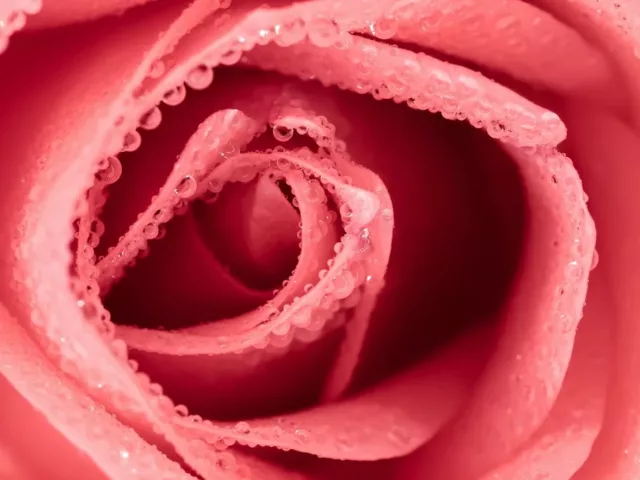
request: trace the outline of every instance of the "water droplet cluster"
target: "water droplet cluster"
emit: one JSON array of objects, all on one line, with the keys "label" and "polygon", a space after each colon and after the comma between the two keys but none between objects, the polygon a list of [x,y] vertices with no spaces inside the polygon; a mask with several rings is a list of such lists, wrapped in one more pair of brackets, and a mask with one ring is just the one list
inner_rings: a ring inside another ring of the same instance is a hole
[{"label": "water droplet cluster", "polygon": [[[258,356],[281,354],[294,342],[312,342],[335,327],[366,325],[371,296],[383,286],[387,234],[393,227],[394,213],[384,187],[371,188],[368,177],[357,169],[328,119],[294,102],[284,102],[248,116],[236,110],[221,111],[208,118],[190,139],[165,184],[151,200],[150,205],[102,259],[94,255],[105,227],[98,217],[106,199],[105,190],[124,173],[117,153],[137,150],[142,139],[139,131],[158,128],[165,108],[182,103],[190,89],[206,89],[214,79],[213,67],[244,62],[370,95],[377,99],[405,102],[412,108],[439,112],[448,119],[467,120],[508,145],[518,147],[523,168],[536,168],[536,178],[556,179],[560,195],[547,206],[573,231],[571,254],[562,256],[562,285],[554,294],[556,310],[550,327],[571,333],[580,314],[576,299],[584,295],[584,279],[595,258],[586,263],[581,252],[592,248],[585,233],[592,228],[586,208],[580,209],[581,188],[569,161],[549,147],[564,136],[564,126],[557,116],[487,83],[480,75],[427,57],[349,34],[349,30],[365,31],[379,40],[395,37],[398,17],[366,11],[368,20],[348,25],[336,15],[291,16],[234,37],[229,45],[202,52],[177,86],[162,83],[167,69],[161,58],[148,71],[162,92],[151,104],[148,96],[136,98],[135,126],[120,118],[114,127],[114,145],[95,166],[95,185],[89,190],[75,226],[77,243],[73,287],[79,314],[99,331],[117,360],[137,372],[138,364],[127,359],[127,343],[114,336],[114,326],[99,299],[163,233],[164,225],[198,199],[213,202],[229,182],[247,182],[259,176],[288,183],[295,197],[294,204],[300,211],[300,266],[251,320],[251,334],[199,335],[209,355],[257,352]],[[210,459],[209,446],[220,451],[236,443],[253,446],[267,442],[285,448],[319,442],[306,424],[283,417],[276,428],[251,421],[223,426],[190,414],[185,405],[176,405],[142,372],[135,373],[136,382],[152,399],[148,407],[158,418],[174,420],[198,438],[189,445]],[[61,358],[66,372],[90,382],[95,396],[108,399],[124,410],[142,408],[124,386],[131,371],[115,377],[102,371],[82,370],[89,353],[80,353],[83,345],[95,345],[88,338],[72,339],[65,333],[63,320],[52,315],[45,320],[41,311],[34,307],[33,323],[57,341],[53,355]],[[263,152],[245,152],[250,140],[262,134],[271,135],[279,146]],[[225,451],[215,457],[218,470],[242,470],[238,456]],[[353,438],[347,433],[324,439],[336,448],[336,456],[353,450]],[[413,438],[406,430],[386,428],[389,443],[405,446]],[[297,134],[315,139],[318,149],[286,149]],[[25,288],[44,297],[51,293],[35,287],[43,280],[36,275],[21,279]],[[357,345],[366,328],[351,328],[347,334],[350,344]],[[420,28],[435,28],[441,18],[420,18]],[[329,397],[344,388],[344,379],[332,379]],[[124,448],[117,451],[122,461],[130,461],[132,449]],[[167,348],[175,348],[171,332],[164,332]],[[159,427],[161,435],[173,435],[171,428]]]}]

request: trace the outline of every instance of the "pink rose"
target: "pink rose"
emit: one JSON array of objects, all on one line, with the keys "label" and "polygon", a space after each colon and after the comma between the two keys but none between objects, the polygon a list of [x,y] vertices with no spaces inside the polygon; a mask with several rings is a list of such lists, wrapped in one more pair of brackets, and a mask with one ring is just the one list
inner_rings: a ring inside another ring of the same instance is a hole
[{"label": "pink rose", "polygon": [[633,164],[640,152],[640,7],[635,0],[308,0],[302,2],[235,0],[43,0],[0,0],[1,167],[0,306],[0,479],[235,479],[623,480],[640,478],[640,294],[639,166]]}]

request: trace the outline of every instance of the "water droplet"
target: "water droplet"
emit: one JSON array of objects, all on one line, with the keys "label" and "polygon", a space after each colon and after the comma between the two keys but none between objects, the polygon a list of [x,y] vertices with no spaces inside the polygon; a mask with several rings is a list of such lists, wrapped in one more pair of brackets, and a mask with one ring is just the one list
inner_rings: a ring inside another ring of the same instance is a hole
[{"label": "water droplet", "polygon": [[304,40],[306,33],[305,22],[301,19],[296,17],[296,19],[281,25],[276,26],[276,34],[275,43],[280,46],[284,47],[296,44]]},{"label": "water droplet", "polygon": [[308,442],[309,438],[309,432],[306,430],[301,428],[297,428],[294,433],[297,439],[302,442],[304,443]]},{"label": "water droplet", "polygon": [[105,233],[105,226],[103,222],[99,219],[95,219],[91,222],[90,226],[90,230],[97,235],[100,236]]},{"label": "water droplet", "polygon": [[187,417],[188,415],[188,408],[184,405],[178,405],[176,406],[175,407],[175,411],[179,416],[183,417]]},{"label": "water droplet", "polygon": [[87,236],[87,243],[90,247],[95,248],[98,246],[100,238],[97,234],[93,232],[89,232]]},{"label": "water droplet", "polygon": [[152,223],[146,225],[143,229],[143,236],[147,239],[152,240],[150,239],[154,239],[158,236],[159,232],[159,228],[156,224]]},{"label": "water droplet", "polygon": [[214,77],[214,73],[213,69],[206,65],[199,65],[190,71],[187,75],[186,79],[186,83],[192,88],[196,90],[201,90],[205,89],[210,86],[213,81]]},{"label": "water droplet", "polygon": [[173,106],[180,104],[184,100],[186,96],[186,89],[183,85],[179,85],[165,93],[163,98],[163,102],[168,105]]},{"label": "water droplet", "polygon": [[215,179],[210,180],[208,184],[208,190],[214,193],[218,193],[222,191],[224,184],[220,179]]},{"label": "water droplet", "polygon": [[317,46],[322,48],[332,46],[338,39],[340,35],[340,28],[333,20],[325,19],[318,19],[313,21],[309,27],[308,34],[310,41]]},{"label": "water droplet", "polygon": [[344,299],[348,297],[353,292],[355,285],[353,275],[348,271],[344,271],[335,277],[334,277],[332,281],[332,292],[336,299]]},{"label": "water droplet", "polygon": [[594,250],[592,261],[590,269],[592,270],[596,268],[598,266],[599,262],[599,254],[597,250]]},{"label": "water droplet", "polygon": [[222,470],[227,471],[232,471],[236,469],[236,459],[234,455],[228,452],[220,452],[216,461],[217,466]]},{"label": "water droplet", "polygon": [[351,208],[348,204],[344,203],[339,207],[340,214],[343,220],[348,220],[353,216],[353,212]]},{"label": "water droplet", "polygon": [[247,422],[241,421],[236,424],[234,428],[235,431],[241,434],[248,434],[251,430],[250,426]]},{"label": "water droplet", "polygon": [[291,166],[291,162],[286,158],[282,157],[280,157],[276,159],[276,166],[279,170],[286,171],[290,170]]},{"label": "water droplet", "polygon": [[135,130],[125,134],[123,141],[123,145],[122,150],[126,152],[132,152],[136,150],[140,147],[142,139],[140,133]]},{"label": "water droplet", "polygon": [[220,63],[228,66],[233,65],[239,62],[243,54],[242,50],[238,48],[234,49],[230,49],[225,52],[220,58]]},{"label": "water droplet", "polygon": [[283,336],[287,335],[290,331],[291,325],[288,321],[286,321],[278,325],[272,330],[275,335],[279,336]]},{"label": "water droplet", "polygon": [[578,262],[574,260],[568,263],[565,268],[565,279],[569,282],[575,282],[579,280],[582,276],[582,269]]},{"label": "water droplet", "polygon": [[100,170],[96,174],[96,180],[107,185],[112,184],[117,181],[120,177],[122,173],[122,166],[120,162],[117,157],[112,156],[102,160],[99,165]]},{"label": "water droplet", "polygon": [[420,18],[419,22],[422,30],[427,31],[434,29],[438,24],[444,15],[441,11],[436,9],[428,14]]},{"label": "water droplet", "polygon": [[150,77],[155,79],[160,77],[164,74],[165,70],[165,66],[163,61],[161,60],[157,60],[155,61],[154,61],[150,68],[148,73],[149,77]]},{"label": "water droplet", "polygon": [[386,16],[369,24],[371,34],[379,38],[384,40],[392,38],[395,34],[397,29],[397,21],[394,17],[390,16]]},{"label": "water droplet", "polygon": [[162,120],[162,115],[160,110],[158,107],[154,107],[144,114],[143,114],[139,120],[139,126],[146,130],[152,130],[158,127]]},{"label": "water droplet", "polygon": [[200,196],[200,200],[207,204],[211,204],[216,203],[219,197],[219,193],[207,190],[204,194]]},{"label": "water droplet", "polygon": [[285,126],[279,125],[273,125],[273,135],[275,139],[281,142],[285,142],[289,140],[293,137],[294,131],[293,129]]},{"label": "water droplet", "polygon": [[319,204],[324,202],[326,198],[324,190],[320,184],[317,180],[313,180],[308,183],[308,188],[306,188],[304,192],[304,196],[307,201],[312,204]]},{"label": "water droplet", "polygon": [[363,253],[369,249],[371,245],[370,232],[368,228],[365,228],[357,239],[356,250],[357,253]]},{"label": "water droplet", "polygon": [[194,195],[197,189],[197,183],[195,179],[190,175],[186,175],[177,185],[174,190],[174,194],[181,198],[188,198]]},{"label": "water droplet", "polygon": [[393,210],[389,208],[386,208],[382,210],[381,215],[383,220],[388,221],[392,221],[394,217],[393,212]]}]

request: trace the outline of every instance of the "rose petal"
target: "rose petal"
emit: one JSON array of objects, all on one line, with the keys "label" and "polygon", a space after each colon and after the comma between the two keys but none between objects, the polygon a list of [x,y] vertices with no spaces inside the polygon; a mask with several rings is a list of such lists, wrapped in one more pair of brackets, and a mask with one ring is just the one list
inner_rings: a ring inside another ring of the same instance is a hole
[{"label": "rose petal", "polygon": [[[60,243],[47,241],[45,249],[30,250],[27,244],[12,249],[9,243],[11,235],[5,236],[6,259],[12,258],[13,252],[24,253],[16,263],[27,269],[14,272],[29,285],[31,275],[44,279],[39,293],[46,297],[28,298],[34,291],[21,291],[21,297],[11,293],[5,296],[13,300],[9,307],[26,321],[30,314],[40,328],[46,324],[43,332],[58,343],[63,335],[67,340],[62,351],[64,369],[90,386],[87,390],[114,411],[139,418],[141,398],[131,372],[86,322],[72,293],[60,286],[67,284],[54,279],[68,279],[69,254],[64,238],[69,238],[71,225],[59,219],[73,217],[74,196],[91,182],[91,163],[69,168],[68,160],[94,156],[100,145],[91,141],[95,131],[102,131],[116,120],[120,89],[126,84],[139,60],[139,54],[133,47],[124,56],[119,46],[124,39],[143,50],[157,39],[157,27],[163,24],[165,11],[161,10],[156,18],[148,15],[135,26],[136,16],[132,15],[118,22],[121,28],[112,29],[106,20],[101,26],[79,27],[64,34],[54,32],[56,41],[48,43],[50,49],[37,48],[26,43],[16,47],[2,57],[3,67],[23,72],[19,76],[3,76],[4,92],[11,92],[5,104],[7,108],[20,107],[23,114],[10,115],[12,128],[3,130],[3,151],[23,161],[2,163],[9,178],[23,178],[30,181],[11,183],[3,192],[6,197],[2,203],[4,225],[8,230],[18,225],[22,216],[21,205],[48,205],[57,211],[51,222],[38,223],[40,213],[49,216],[36,208],[30,211],[29,220],[50,232],[43,237],[36,233],[30,238],[38,242],[38,238],[59,239]],[[58,82],[49,81],[45,90],[37,80],[45,68],[55,68],[62,59],[66,66],[66,73],[73,76],[72,89],[65,76],[54,76]],[[220,466],[210,463],[216,456],[205,446],[204,454],[201,447],[194,467],[202,470],[208,478],[218,474]],[[197,450],[197,445],[178,442],[178,450],[188,457]],[[97,39],[85,42],[82,53],[68,45],[78,45],[78,37],[96,35]],[[266,475],[285,475],[284,470],[265,466],[255,470]],[[44,168],[28,203],[25,197],[35,175]],[[5,289],[14,273],[9,265],[4,264]],[[30,62],[26,65],[19,59],[22,51],[29,52]],[[46,201],[47,192],[63,195],[53,202]],[[30,255],[45,252],[50,261],[44,262]],[[100,72],[96,72],[90,59],[101,58]],[[22,299],[32,301],[33,310],[20,304]],[[65,119],[56,129],[49,128],[56,119]],[[73,52],[74,62],[65,60],[69,52]],[[111,114],[108,105],[114,100],[116,107]],[[35,128],[37,121],[43,122],[44,128]],[[34,120],[33,112],[42,112],[41,116]],[[36,88],[36,94],[27,94],[30,88]],[[45,292],[53,287],[53,298]],[[89,104],[95,107],[88,111],[83,107]],[[38,273],[38,269],[44,265],[47,271]],[[16,97],[12,95],[18,90],[24,94]],[[30,145],[30,150],[21,150],[23,145]],[[48,157],[42,161],[43,147]],[[171,429],[163,431],[171,439]],[[27,141],[35,133],[40,137]],[[112,345],[116,350],[121,345],[116,342]],[[238,464],[244,456],[238,455]]]},{"label": "rose petal", "polygon": [[42,0],[26,0],[21,3],[30,4],[44,3],[44,7],[29,25],[29,29],[40,28],[48,28],[66,24],[92,20],[108,15],[120,14],[131,8],[145,4],[152,0],[107,0],[99,2],[88,2],[81,0],[45,0],[43,3]]},{"label": "rose petal", "polygon": [[[28,233],[33,234],[32,241],[35,245],[45,247],[41,250],[38,248],[28,252],[29,257],[33,262],[30,266],[35,270],[29,272],[36,274],[26,279],[31,281],[35,278],[36,281],[45,280],[51,280],[52,276],[48,275],[38,275],[38,265],[43,265],[46,263],[39,260],[40,256],[45,255],[40,258],[65,258],[64,256],[60,257],[57,255],[51,255],[48,253],[56,250],[46,246],[46,242],[44,242],[44,232],[37,227],[34,229],[30,229]],[[56,192],[64,191],[65,187],[69,186],[70,192],[73,192],[73,186],[77,184],[76,171],[71,171],[54,178],[57,182],[56,187],[62,187],[62,189],[57,188]],[[558,124],[558,120],[554,117],[550,123],[549,131],[550,135],[547,135],[541,143],[557,141],[562,138],[562,129]],[[48,224],[46,238],[66,238],[64,232],[70,229],[54,228],[52,224]],[[182,451],[193,447],[194,443],[183,442],[178,438],[173,437],[168,426],[162,425],[165,430],[165,434],[172,437]],[[511,131],[507,131],[507,136],[518,141],[524,141],[525,145],[531,140],[523,132],[519,132],[514,137]],[[86,348],[93,345],[88,332],[79,344]],[[206,471],[208,476],[211,472],[197,458],[193,460],[199,471]],[[47,284],[44,283],[42,291],[38,292],[40,302],[47,298]],[[73,300],[64,295],[60,297],[62,298],[55,300],[60,304],[67,302],[69,306],[72,304]],[[57,193],[58,202],[49,202],[57,207],[64,204],[61,200],[64,200],[64,194]],[[70,311],[70,308],[57,308],[53,302],[48,302],[49,306],[53,305],[52,310],[57,311]],[[70,211],[71,200],[74,196],[69,193],[67,196],[68,206],[66,212]],[[58,278],[65,278],[62,268],[59,268],[57,275],[52,275]],[[49,212],[44,201],[42,211],[46,216]],[[519,122],[513,122],[510,126],[516,129],[520,127]],[[114,376],[116,380],[120,379],[124,380],[124,376]],[[502,100],[506,92],[501,92],[499,98]],[[63,252],[62,246],[58,245],[58,252]],[[96,355],[100,360],[104,360],[104,356]],[[533,144],[538,144],[536,137]],[[33,195],[38,198],[38,191]],[[46,196],[42,195],[43,200],[47,200]],[[543,123],[545,123],[545,118],[541,117]],[[568,306],[573,309],[573,304]],[[66,262],[60,262],[61,266]],[[55,331],[56,337],[59,332]],[[38,218],[34,216],[34,221]],[[577,295],[580,296],[580,291]],[[498,126],[499,130],[502,128]],[[77,193],[77,189],[74,191]],[[193,454],[193,450],[190,452]]]},{"label": "rose petal", "polygon": [[186,431],[204,436],[227,438],[251,445],[272,446],[310,453],[327,458],[359,460],[379,460],[403,455],[412,451],[429,439],[447,422],[465,400],[486,351],[487,331],[470,334],[442,352],[413,369],[357,397],[281,417],[261,419],[244,422],[215,425],[193,425],[187,420],[180,423]]},{"label": "rose petal", "polygon": [[280,287],[283,280],[289,277],[295,267],[299,251],[297,235],[299,228],[300,217],[275,183],[261,177],[247,187],[232,188],[236,185],[229,185],[214,208],[204,209],[198,219],[199,231],[202,238],[212,248],[214,255],[225,260],[234,275],[242,280],[244,284],[263,289]]},{"label": "rose petal", "polygon": [[[395,30],[394,39],[438,50],[492,70],[503,72],[530,85],[536,85],[568,95],[585,95],[620,104],[622,97],[615,98],[618,93],[614,86],[614,76],[604,56],[582,38],[579,34],[544,11],[523,1],[499,0],[463,0],[435,2],[391,2],[385,17],[372,23],[370,30],[373,35],[384,39]],[[384,36],[376,35],[378,29],[383,29]]]},{"label": "rose petal", "polygon": [[611,317],[614,336],[611,379],[608,385],[606,409],[602,427],[589,458],[576,475],[576,479],[624,479],[637,477],[638,469],[635,459],[639,448],[638,425],[635,413],[640,400],[640,390],[632,379],[638,371],[636,303],[637,269],[636,239],[639,233],[636,215],[638,202],[637,185],[640,173],[635,159],[640,149],[640,142],[635,132],[615,118],[607,114],[571,105],[566,115],[576,133],[569,138],[568,148],[580,161],[581,171],[592,198],[594,215],[598,225],[599,245],[602,261],[599,267],[606,279],[612,300]]},{"label": "rose petal", "polygon": [[575,347],[570,365],[557,401],[539,430],[516,451],[511,459],[482,477],[482,480],[521,480],[539,478],[547,478],[551,480],[567,480],[585,463],[602,422],[612,349],[612,334],[609,320],[611,301],[603,270],[598,268],[590,278],[589,294],[584,316],[577,333]]},{"label": "rose petal", "polygon": [[[0,346],[0,370],[9,384],[0,379],[3,390],[3,415],[25,413],[30,415],[14,417],[20,420],[17,424],[7,417],[3,420],[3,433],[13,433],[8,446],[13,449],[25,448],[19,440],[21,429],[26,429],[31,435],[28,452],[18,452],[24,465],[18,465],[20,476],[10,478],[39,478],[43,475],[53,478],[127,478],[154,477],[161,471],[163,478],[188,479],[194,478],[146,442],[133,430],[123,425],[71,382],[47,360],[25,332],[1,305],[0,316],[3,322],[3,340]],[[33,464],[33,452],[41,452],[46,464]],[[15,399],[14,387],[27,400],[28,405]],[[46,441],[42,449],[34,449],[34,442]],[[88,458],[80,456],[79,451],[87,454]],[[55,454],[55,460],[46,457]]]}]

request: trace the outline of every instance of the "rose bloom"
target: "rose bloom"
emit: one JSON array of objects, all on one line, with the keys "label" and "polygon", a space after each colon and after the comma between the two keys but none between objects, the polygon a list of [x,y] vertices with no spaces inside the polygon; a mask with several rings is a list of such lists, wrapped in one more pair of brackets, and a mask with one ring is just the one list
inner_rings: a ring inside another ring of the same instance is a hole
[{"label": "rose bloom", "polygon": [[0,0],[0,399],[0,479],[287,480],[638,480],[640,476],[640,163],[640,3],[629,0],[41,0]]}]

